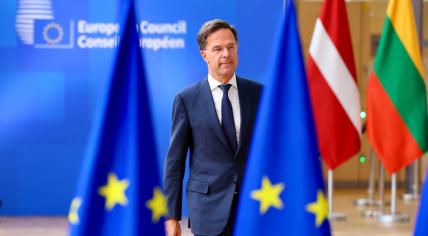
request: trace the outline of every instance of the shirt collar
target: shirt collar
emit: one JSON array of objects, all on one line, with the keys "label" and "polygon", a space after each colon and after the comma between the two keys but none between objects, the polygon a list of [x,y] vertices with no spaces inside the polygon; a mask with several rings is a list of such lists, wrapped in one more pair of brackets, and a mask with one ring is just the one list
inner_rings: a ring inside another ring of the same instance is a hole
[{"label": "shirt collar", "polygon": [[[208,75],[208,81],[211,91],[212,91],[218,87],[218,86],[222,84],[222,83],[216,80],[209,74]],[[232,77],[227,84],[231,84],[232,86],[233,87],[237,89],[237,81],[235,73],[234,73]]]}]

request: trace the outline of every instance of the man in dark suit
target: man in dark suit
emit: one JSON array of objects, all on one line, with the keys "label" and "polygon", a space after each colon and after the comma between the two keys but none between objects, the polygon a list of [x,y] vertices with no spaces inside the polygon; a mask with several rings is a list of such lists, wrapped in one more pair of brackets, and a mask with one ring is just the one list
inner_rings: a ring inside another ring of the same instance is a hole
[{"label": "man in dark suit", "polygon": [[190,172],[186,188],[190,228],[195,235],[231,235],[235,214],[239,189],[243,177],[255,119],[262,88],[262,84],[235,76],[235,71],[238,64],[238,40],[236,30],[224,20],[212,20],[205,23],[201,28],[198,34],[198,41],[200,53],[208,67],[208,77],[181,92],[176,96],[173,107],[171,135],[170,145],[165,163],[164,176],[164,192],[167,198],[168,214],[165,224],[168,235],[182,235],[178,222],[181,218],[182,190],[187,152],[190,150],[189,168]]}]

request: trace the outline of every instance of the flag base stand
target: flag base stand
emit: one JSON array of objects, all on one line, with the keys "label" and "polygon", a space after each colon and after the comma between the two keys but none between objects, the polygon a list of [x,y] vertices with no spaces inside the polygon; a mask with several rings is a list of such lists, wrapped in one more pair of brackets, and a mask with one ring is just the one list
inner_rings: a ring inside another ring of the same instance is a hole
[{"label": "flag base stand", "polygon": [[396,213],[392,214],[387,214],[379,215],[377,218],[378,221],[385,224],[394,223],[408,223],[410,218],[409,217],[408,215],[401,213]]},{"label": "flag base stand", "polygon": [[357,206],[361,207],[364,206],[380,206],[382,205],[382,201],[378,200],[376,200],[368,198],[359,198],[354,201],[354,205]]},{"label": "flag base stand", "polygon": [[384,214],[384,211],[380,209],[369,209],[371,210],[366,210],[362,212],[361,216],[364,218],[376,218]]},{"label": "flag base stand", "polygon": [[410,193],[406,193],[408,194],[403,194],[402,199],[406,202],[411,202],[416,201],[420,199],[420,195],[418,194]]},{"label": "flag base stand", "polygon": [[391,207],[390,214],[383,214],[377,217],[377,220],[382,223],[386,224],[395,223],[408,223],[409,221],[409,216],[405,214],[396,212],[396,199],[397,201],[396,192],[396,173],[393,173],[391,177]]},{"label": "flag base stand", "polygon": [[345,213],[339,212],[332,212],[331,214],[330,212],[328,217],[330,221],[346,221],[346,217],[347,218]]}]

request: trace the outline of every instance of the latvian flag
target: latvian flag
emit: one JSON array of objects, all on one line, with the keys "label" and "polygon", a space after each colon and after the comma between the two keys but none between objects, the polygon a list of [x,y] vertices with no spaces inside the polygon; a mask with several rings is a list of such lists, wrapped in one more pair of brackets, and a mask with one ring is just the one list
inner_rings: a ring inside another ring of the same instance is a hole
[{"label": "latvian flag", "polygon": [[428,132],[427,117],[427,107],[425,81],[425,76],[415,24],[414,12],[411,0],[391,0],[388,6],[384,29],[380,40],[374,65],[374,70],[370,77],[367,94],[367,132],[369,140],[383,164],[389,173],[394,173],[420,157],[427,149],[427,136]]},{"label": "latvian flag", "polygon": [[348,21],[346,8],[343,0],[325,0],[323,4],[320,16],[316,21],[313,36],[309,50],[308,69],[308,78],[314,115],[316,126],[319,146],[322,158],[329,169],[334,169],[357,153],[360,148],[361,125],[360,114],[360,102],[359,91],[356,79],[356,72]]}]

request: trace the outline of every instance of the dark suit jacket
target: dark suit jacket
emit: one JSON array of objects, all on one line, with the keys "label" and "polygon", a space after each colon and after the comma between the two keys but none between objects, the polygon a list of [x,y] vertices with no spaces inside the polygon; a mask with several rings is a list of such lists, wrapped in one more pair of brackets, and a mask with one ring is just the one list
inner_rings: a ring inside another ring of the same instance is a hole
[{"label": "dark suit jacket", "polygon": [[186,197],[192,232],[196,234],[209,235],[215,235],[221,233],[226,225],[230,212],[235,190],[239,186],[244,174],[248,151],[255,118],[262,89],[262,85],[256,82],[237,77],[237,83],[241,115],[240,141],[236,153],[231,148],[223,131],[216,112],[209,84],[207,79],[201,81],[179,93],[175,99],[173,107],[171,135],[170,144],[165,163],[164,176],[164,192],[167,198],[168,212],[167,218],[174,218],[181,219],[182,194],[183,179],[184,175],[187,151],[190,150],[189,178],[186,188],[187,197]]}]

